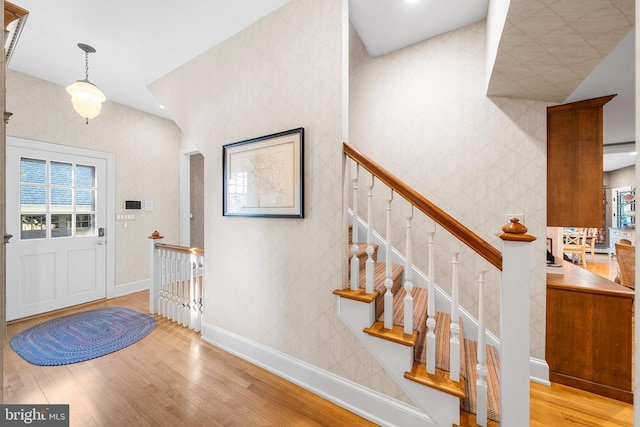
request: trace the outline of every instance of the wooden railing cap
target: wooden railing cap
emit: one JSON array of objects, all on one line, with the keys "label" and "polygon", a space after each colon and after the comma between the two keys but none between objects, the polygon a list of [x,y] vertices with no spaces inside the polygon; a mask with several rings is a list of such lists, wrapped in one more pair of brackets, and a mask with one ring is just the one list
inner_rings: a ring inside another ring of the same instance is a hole
[{"label": "wooden railing cap", "polygon": [[344,154],[351,158],[378,179],[410,203],[417,209],[426,215],[478,254],[497,268],[502,271],[502,253],[458,221],[423,196],[373,160],[361,153],[348,143],[344,142],[343,147]]},{"label": "wooden railing cap", "polygon": [[155,245],[156,249],[165,249],[171,251],[189,254],[194,255],[204,255],[204,249],[200,248],[175,245],[169,244],[158,243]]},{"label": "wooden railing cap", "polygon": [[526,234],[528,230],[527,227],[519,222],[519,218],[515,217],[511,218],[509,223],[505,224],[502,228],[503,233],[497,235],[503,240],[508,241],[516,241],[531,242],[536,240],[536,237]]}]

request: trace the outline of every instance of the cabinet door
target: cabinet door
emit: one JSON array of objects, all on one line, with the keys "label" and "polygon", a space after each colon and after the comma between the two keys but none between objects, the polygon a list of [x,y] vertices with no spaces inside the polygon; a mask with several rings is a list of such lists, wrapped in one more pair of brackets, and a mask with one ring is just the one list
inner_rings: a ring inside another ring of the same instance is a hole
[{"label": "cabinet door", "polygon": [[603,202],[602,198],[603,176],[603,115],[602,108],[614,95],[551,107],[547,108],[547,226],[561,226],[599,228],[603,226]]}]

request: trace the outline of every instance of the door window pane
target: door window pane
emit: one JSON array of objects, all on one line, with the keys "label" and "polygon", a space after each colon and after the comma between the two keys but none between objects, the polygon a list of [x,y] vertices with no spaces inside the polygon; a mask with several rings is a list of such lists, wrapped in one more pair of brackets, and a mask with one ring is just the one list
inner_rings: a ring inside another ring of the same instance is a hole
[{"label": "door window pane", "polygon": [[21,239],[25,240],[34,239],[41,239],[46,237],[46,215],[21,215]]},{"label": "door window pane", "polygon": [[71,164],[54,162],[51,162],[51,173],[50,182],[52,185],[71,186],[73,182],[73,177],[72,173],[73,169]]},{"label": "door window pane", "polygon": [[76,190],[76,212],[88,212],[95,211],[95,190]]},{"label": "door window pane", "polygon": [[81,187],[95,187],[95,167],[92,166],[76,165],[76,186]]},{"label": "door window pane", "polygon": [[51,237],[54,238],[63,237],[67,237],[72,236],[72,214],[51,214]]},{"label": "door window pane", "polygon": [[33,186],[21,185],[20,190],[20,206],[21,212],[29,213],[38,212],[46,212],[46,188],[42,186]]},{"label": "door window pane", "polygon": [[43,160],[38,160],[25,158],[21,158],[20,167],[20,183],[46,184],[46,162]]},{"label": "door window pane", "polygon": [[76,236],[95,236],[95,214],[76,214]]},{"label": "door window pane", "polygon": [[51,188],[51,195],[50,204],[52,212],[68,212],[73,210],[72,202],[72,188]]}]

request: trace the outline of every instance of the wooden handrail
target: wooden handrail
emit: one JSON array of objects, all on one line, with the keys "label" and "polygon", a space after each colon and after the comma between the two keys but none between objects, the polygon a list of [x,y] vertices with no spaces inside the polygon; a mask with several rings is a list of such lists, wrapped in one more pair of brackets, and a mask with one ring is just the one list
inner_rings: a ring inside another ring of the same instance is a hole
[{"label": "wooden handrail", "polygon": [[497,268],[502,271],[502,255],[500,251],[420,194],[415,190],[400,180],[394,175],[374,161],[360,152],[348,143],[344,142],[343,147],[344,153],[355,161],[398,194],[457,238]]},{"label": "wooden handrail", "polygon": [[158,243],[154,246],[158,249],[164,249],[173,251],[183,253],[194,255],[204,255],[204,249],[198,248],[193,248],[182,246],[168,244]]}]

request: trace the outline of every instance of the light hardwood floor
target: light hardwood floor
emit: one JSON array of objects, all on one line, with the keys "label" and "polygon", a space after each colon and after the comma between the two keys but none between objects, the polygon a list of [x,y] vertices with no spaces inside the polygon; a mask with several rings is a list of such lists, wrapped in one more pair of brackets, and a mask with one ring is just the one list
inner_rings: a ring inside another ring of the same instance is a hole
[{"label": "light hardwood floor", "polygon": [[601,254],[595,253],[595,260],[592,260],[591,254],[587,255],[587,265],[586,269],[594,273],[613,281],[617,275],[618,265],[615,257],[611,258],[606,254]]},{"label": "light hardwood floor", "polygon": [[[71,426],[365,426],[373,424],[291,383],[201,340],[199,334],[157,317],[157,326],[151,334],[134,345],[101,358],[65,366],[39,367],[25,362],[8,346],[8,339],[23,329],[55,316],[48,315],[8,324],[4,368],[4,402],[24,404],[70,404]],[[632,426],[633,409],[631,405],[559,385],[548,387],[531,383],[531,427],[571,426]],[[120,306],[148,312],[148,292],[142,292],[65,311],[57,315],[104,306]],[[475,426],[474,416],[462,415],[461,426]]]}]

